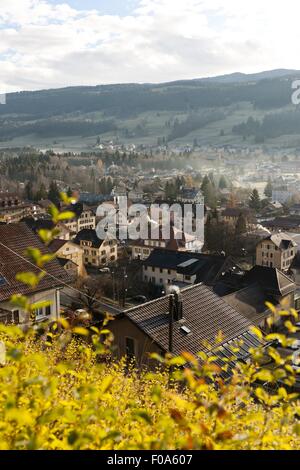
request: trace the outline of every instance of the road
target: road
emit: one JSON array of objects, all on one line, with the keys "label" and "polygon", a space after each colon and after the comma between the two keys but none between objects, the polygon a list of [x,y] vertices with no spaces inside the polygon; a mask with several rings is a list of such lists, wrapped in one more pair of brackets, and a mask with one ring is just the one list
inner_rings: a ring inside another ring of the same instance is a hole
[{"label": "road", "polygon": [[[60,294],[61,302],[61,306],[70,308],[71,307],[73,303],[81,303],[80,301],[79,294],[75,291],[69,288],[65,287]],[[100,301],[99,300],[99,304],[97,307],[98,312],[101,313],[108,313],[112,315],[116,315],[122,312],[123,310],[122,308],[117,306]],[[79,305],[78,308],[80,308]]]}]

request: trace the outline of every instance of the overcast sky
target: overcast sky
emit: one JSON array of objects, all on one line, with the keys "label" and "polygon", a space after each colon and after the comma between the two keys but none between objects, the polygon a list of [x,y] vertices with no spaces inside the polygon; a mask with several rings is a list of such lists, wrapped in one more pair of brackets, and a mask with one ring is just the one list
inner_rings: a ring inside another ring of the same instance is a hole
[{"label": "overcast sky", "polygon": [[128,82],[159,82],[216,75],[238,71],[253,72],[277,68],[300,68],[300,0],[108,0],[0,0],[0,92],[28,89],[37,89],[75,85],[89,85]]}]

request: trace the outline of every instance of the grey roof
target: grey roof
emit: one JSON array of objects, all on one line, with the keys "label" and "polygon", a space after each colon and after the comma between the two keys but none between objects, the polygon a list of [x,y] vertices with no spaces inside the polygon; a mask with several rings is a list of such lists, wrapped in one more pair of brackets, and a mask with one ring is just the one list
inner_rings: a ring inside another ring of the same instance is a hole
[{"label": "grey roof", "polygon": [[[229,257],[219,256],[190,252],[179,252],[171,250],[161,249],[155,249],[145,261],[143,262],[144,266],[155,267],[165,269],[176,270],[178,273],[188,275],[196,275],[196,283],[203,282],[207,284],[211,284],[224,272],[235,265],[234,261]],[[192,260],[198,260],[196,262],[187,263]]]},{"label": "grey roof", "polygon": [[244,278],[244,282],[248,285],[252,283],[259,283],[266,295],[285,296],[292,292],[296,291],[296,286],[292,279],[290,278],[281,271],[275,268],[268,267],[264,266],[254,266],[250,271],[245,274]]},{"label": "grey roof", "polygon": [[92,211],[92,209],[83,203],[81,202],[77,202],[75,203],[70,205],[65,209],[68,211],[70,211],[74,213],[75,214],[75,218],[79,218],[85,210],[86,211]]},{"label": "grey roof", "polygon": [[76,267],[78,267],[78,266],[73,260],[65,258],[58,257],[56,258],[59,263],[62,267],[64,267],[68,264],[72,264]]},{"label": "grey roof", "polygon": [[82,241],[87,241],[92,243],[92,247],[95,248],[100,248],[103,242],[103,240],[98,238],[98,236],[96,230],[92,229],[84,229],[77,233],[77,234],[74,240],[74,243],[80,245],[81,240]]},{"label": "grey roof", "polygon": [[[174,346],[173,353],[178,354],[187,351],[195,354],[202,350],[206,349],[203,342],[207,341],[214,346],[216,337],[221,330],[223,334],[223,340],[221,344],[237,338],[250,330],[253,323],[215,294],[207,287],[202,284],[198,284],[181,291],[181,297],[183,304],[183,320],[174,322],[173,342]],[[167,296],[125,311],[124,315],[130,319],[133,323],[147,335],[164,351],[168,351],[169,325],[169,306],[170,296]],[[180,328],[184,326],[191,330],[191,334],[187,334]]]},{"label": "grey roof", "polygon": [[268,241],[268,240],[272,241],[275,245],[276,246],[281,249],[286,249],[290,247],[295,247],[298,245],[297,244],[292,237],[288,234],[284,232],[280,232],[278,233],[272,234],[261,241]]},{"label": "grey roof", "polygon": [[265,319],[269,317],[270,313],[265,304],[266,296],[262,288],[257,284],[255,284],[223,297],[223,300],[230,305],[239,312],[250,321],[254,324],[258,325]]},{"label": "grey roof", "polygon": [[264,221],[260,222],[265,227],[275,228],[280,229],[282,228],[286,230],[294,229],[298,229],[300,225],[300,217],[298,216],[291,216],[287,217],[277,217],[272,220]]},{"label": "grey roof", "polygon": [[225,217],[240,217],[238,216],[243,215],[246,217],[254,217],[255,214],[253,210],[249,208],[241,207],[236,207],[232,208],[228,207],[222,211],[222,216]]}]

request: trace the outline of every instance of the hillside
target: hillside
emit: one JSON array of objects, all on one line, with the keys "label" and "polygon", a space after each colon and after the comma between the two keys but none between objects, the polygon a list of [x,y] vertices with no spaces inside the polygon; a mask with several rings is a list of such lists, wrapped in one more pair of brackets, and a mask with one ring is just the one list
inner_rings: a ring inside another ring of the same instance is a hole
[{"label": "hillside", "polygon": [[[29,145],[83,149],[92,147],[98,135],[105,139],[118,138],[120,142],[130,142],[156,145],[159,140],[175,143],[192,143],[196,138],[199,144],[213,144],[217,145],[232,144],[238,145],[264,143],[271,145],[300,146],[300,114],[297,108],[291,104],[291,82],[300,77],[300,72],[286,70],[278,70],[251,75],[238,74],[202,79],[179,81],[162,84],[123,84],[89,87],[78,87],[7,94],[7,105],[0,105],[0,139],[2,147]],[[256,123],[256,128],[247,125],[248,118],[252,118]]]}]

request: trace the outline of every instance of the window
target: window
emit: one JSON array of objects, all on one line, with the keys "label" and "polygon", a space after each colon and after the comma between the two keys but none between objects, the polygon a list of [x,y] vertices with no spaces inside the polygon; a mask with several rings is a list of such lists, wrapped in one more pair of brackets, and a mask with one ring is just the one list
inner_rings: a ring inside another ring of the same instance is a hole
[{"label": "window", "polygon": [[135,356],[135,340],[131,338],[126,337],[125,341],[126,347],[126,355],[128,359],[133,359]]},{"label": "window", "polygon": [[171,270],[168,270],[168,274],[171,274]]},{"label": "window", "polygon": [[161,277],[160,282],[161,286],[163,283],[163,279]]},{"label": "window", "polygon": [[160,273],[163,273],[163,269],[161,267],[160,269]]},{"label": "window", "polygon": [[191,280],[191,276],[185,276],[185,280],[190,281]]},{"label": "window", "polygon": [[12,322],[15,324],[19,324],[20,322],[19,314],[19,310],[16,310],[12,312]]},{"label": "window", "polygon": [[43,309],[41,308],[39,308],[33,311],[33,312],[36,318],[42,317],[43,315]]},{"label": "window", "polygon": [[155,267],[152,267],[152,272],[155,272]]},{"label": "window", "polygon": [[45,315],[47,316],[51,316],[51,306],[50,305],[46,307],[45,310]]},{"label": "window", "polygon": [[148,276],[146,274],[144,277],[145,282],[149,281],[148,280]]}]

